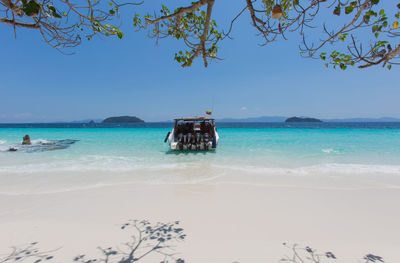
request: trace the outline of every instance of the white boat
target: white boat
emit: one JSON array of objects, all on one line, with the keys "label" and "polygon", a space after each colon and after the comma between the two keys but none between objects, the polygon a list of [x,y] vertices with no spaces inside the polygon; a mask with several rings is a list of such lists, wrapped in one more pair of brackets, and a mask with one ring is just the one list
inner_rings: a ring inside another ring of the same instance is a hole
[{"label": "white boat", "polygon": [[210,118],[204,117],[194,118],[185,118],[175,119],[174,127],[170,133],[169,131],[164,141],[164,142],[168,142],[171,150],[215,150],[218,144],[219,138],[215,124],[215,120]]}]

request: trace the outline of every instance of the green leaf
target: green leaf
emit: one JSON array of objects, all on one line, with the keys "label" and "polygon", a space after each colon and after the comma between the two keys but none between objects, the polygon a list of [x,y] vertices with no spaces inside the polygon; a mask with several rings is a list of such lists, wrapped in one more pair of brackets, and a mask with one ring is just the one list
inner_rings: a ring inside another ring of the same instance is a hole
[{"label": "green leaf", "polygon": [[345,34],[340,34],[338,38],[340,39],[338,40],[345,41],[348,35],[348,33],[343,33]]},{"label": "green leaf", "polygon": [[117,35],[119,39],[122,39],[123,37],[123,33],[120,31],[118,31]]},{"label": "green leaf", "polygon": [[340,6],[338,6],[340,5],[336,6],[333,12],[333,14],[339,16],[341,12]]},{"label": "green leaf", "polygon": [[374,6],[375,5],[379,3],[379,0],[371,0],[371,2]]},{"label": "green leaf", "polygon": [[390,63],[388,66],[387,64],[387,69],[390,70],[391,70],[392,65]]},{"label": "green leaf", "polygon": [[32,0],[28,2],[24,1],[23,2],[22,8],[25,14],[29,16],[34,16],[38,14],[40,9],[40,5],[33,0]]},{"label": "green leaf", "polygon": [[350,14],[354,9],[354,7],[352,6],[347,6],[345,9],[345,14]]},{"label": "green leaf", "polygon": [[[52,16],[56,18],[61,18],[63,17],[59,14],[57,12],[55,7],[51,5],[47,5],[48,9],[49,9]],[[67,15],[66,14],[65,11],[63,14]]]},{"label": "green leaf", "polygon": [[110,9],[109,12],[112,16],[113,15],[115,14],[115,11],[112,9]]}]

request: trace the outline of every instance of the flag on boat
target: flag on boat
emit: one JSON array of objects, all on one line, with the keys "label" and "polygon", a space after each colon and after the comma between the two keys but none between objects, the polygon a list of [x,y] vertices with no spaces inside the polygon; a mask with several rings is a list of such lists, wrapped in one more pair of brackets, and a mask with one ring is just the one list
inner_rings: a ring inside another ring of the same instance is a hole
[{"label": "flag on boat", "polygon": [[212,113],[212,111],[208,110],[206,110],[206,114],[209,115],[213,114]]}]

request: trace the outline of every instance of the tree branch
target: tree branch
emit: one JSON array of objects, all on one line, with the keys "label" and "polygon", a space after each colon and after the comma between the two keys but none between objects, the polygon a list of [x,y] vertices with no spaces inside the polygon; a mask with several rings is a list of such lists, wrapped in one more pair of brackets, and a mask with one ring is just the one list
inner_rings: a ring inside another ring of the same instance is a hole
[{"label": "tree branch", "polygon": [[213,5],[215,0],[208,0],[206,19],[206,20],[203,33],[201,39],[200,46],[202,51],[205,68],[206,67],[208,66],[206,53],[205,46],[206,39],[208,34],[211,17],[212,9]]},{"label": "tree branch", "polygon": [[16,14],[21,17],[24,15],[24,12],[21,7],[20,7],[15,4],[10,0],[1,0],[1,1],[4,5],[6,7],[15,14]]},{"label": "tree branch", "polygon": [[6,24],[15,26],[27,28],[36,29],[40,27],[40,25],[36,23],[23,23],[17,22],[14,20],[7,19],[3,18],[0,18],[0,21]]},{"label": "tree branch", "polygon": [[385,66],[389,61],[390,60],[400,55],[400,46],[399,44],[396,48],[390,51],[386,52],[386,54],[380,59],[376,61],[372,62],[368,62],[367,64],[361,65],[360,64],[359,68],[366,68],[372,66],[377,65],[383,62],[384,62],[383,66]]},{"label": "tree branch", "polygon": [[329,36],[329,38],[324,41],[316,48],[310,53],[310,57],[314,56],[316,52],[320,49],[327,43],[338,37],[338,36],[346,31],[350,26],[354,25],[360,17],[362,13],[368,6],[371,0],[366,0],[360,7],[352,21],[348,24],[343,27],[336,33]]},{"label": "tree branch", "polygon": [[160,21],[172,18],[178,16],[178,17],[183,15],[184,13],[188,13],[193,12],[202,6],[210,2],[210,0],[200,0],[198,1],[193,3],[191,6],[178,8],[176,12],[172,14],[160,17],[154,20],[148,19],[145,20],[153,24],[156,23],[160,22]]}]

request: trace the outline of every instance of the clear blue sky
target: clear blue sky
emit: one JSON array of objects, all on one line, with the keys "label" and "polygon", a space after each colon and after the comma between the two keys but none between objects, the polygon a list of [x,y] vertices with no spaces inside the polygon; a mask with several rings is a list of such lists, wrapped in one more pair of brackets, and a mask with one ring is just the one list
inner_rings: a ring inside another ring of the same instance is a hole
[{"label": "clear blue sky", "polygon": [[[1,43],[0,84],[0,122],[39,122],[66,121],[124,115],[135,115],[147,121],[158,121],[204,113],[205,109],[213,109],[215,118],[231,117],[280,116],[302,115],[323,118],[400,116],[400,100],[399,67],[388,71],[379,67],[361,70],[355,68],[344,71],[325,68],[321,61],[301,58],[298,49],[299,35],[290,35],[290,40],[276,42],[264,47],[257,46],[261,41],[255,34],[255,30],[250,26],[247,13],[236,25],[233,32],[235,39],[222,41],[219,55],[226,60],[211,64],[205,69],[198,59],[191,68],[182,69],[173,59],[174,53],[182,47],[180,41],[162,40],[156,47],[154,40],[146,38],[145,33],[136,33],[130,23],[131,14],[123,14],[129,18],[123,21],[123,30],[126,36],[122,41],[115,38],[87,41],[74,50],[76,54],[68,56],[61,54],[44,43],[37,31],[20,29],[15,40],[11,27],[0,24]],[[239,1],[225,10],[227,1],[217,0],[214,9],[215,18],[221,27],[227,28],[228,22],[243,4]],[[159,10],[159,5],[147,3],[143,8]]]}]

